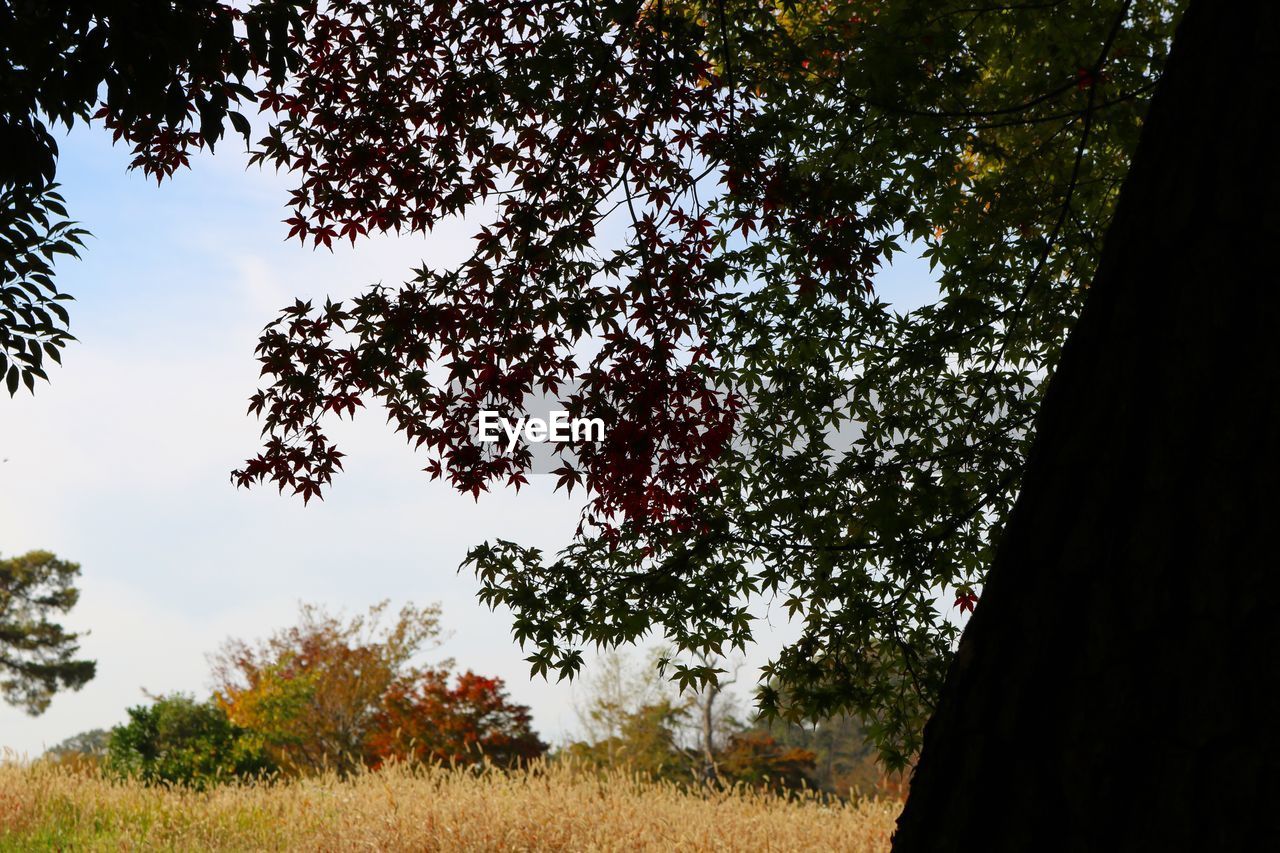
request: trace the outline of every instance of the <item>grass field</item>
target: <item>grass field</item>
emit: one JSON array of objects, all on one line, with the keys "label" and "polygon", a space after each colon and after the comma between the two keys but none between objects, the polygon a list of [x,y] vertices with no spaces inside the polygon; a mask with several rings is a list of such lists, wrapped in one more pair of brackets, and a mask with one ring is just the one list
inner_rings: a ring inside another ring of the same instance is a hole
[{"label": "grass field", "polygon": [[391,768],[345,781],[327,778],[272,785],[228,786],[202,793],[107,781],[99,777],[43,764],[0,764],[0,850],[477,850],[621,850],[886,851],[899,806],[898,802],[867,800],[853,804],[825,803],[813,798],[797,801],[742,791],[703,796],[617,774],[604,779],[554,766],[528,772],[475,774],[460,770]]}]

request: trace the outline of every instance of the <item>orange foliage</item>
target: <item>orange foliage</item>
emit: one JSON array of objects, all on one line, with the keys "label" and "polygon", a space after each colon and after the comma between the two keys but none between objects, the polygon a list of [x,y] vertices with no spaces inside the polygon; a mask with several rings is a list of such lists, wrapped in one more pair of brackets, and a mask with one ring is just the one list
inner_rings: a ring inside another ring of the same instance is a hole
[{"label": "orange foliage", "polygon": [[813,786],[812,777],[815,767],[816,754],[810,750],[780,745],[771,735],[755,731],[747,731],[731,737],[729,743],[718,758],[718,768],[724,780],[779,790],[793,790]]},{"label": "orange foliage", "polygon": [[511,703],[501,679],[484,677],[469,671],[458,675],[451,688],[447,670],[432,669],[418,672],[414,677],[396,682],[384,697],[381,710],[375,715],[366,742],[366,755],[369,764],[375,768],[391,757],[428,762],[475,763],[483,757],[500,766],[513,766],[542,755],[548,748],[532,730],[529,707]]},{"label": "orange foliage", "polygon": [[293,774],[314,773],[329,769],[348,774],[364,762],[364,741],[389,692],[400,680],[417,676],[410,662],[422,645],[438,635],[438,609],[405,607],[394,624],[384,629],[381,625],[385,604],[345,622],[315,607],[303,606],[300,623],[254,646],[241,641],[228,642],[214,661],[215,697],[233,723],[251,731],[281,768]]}]

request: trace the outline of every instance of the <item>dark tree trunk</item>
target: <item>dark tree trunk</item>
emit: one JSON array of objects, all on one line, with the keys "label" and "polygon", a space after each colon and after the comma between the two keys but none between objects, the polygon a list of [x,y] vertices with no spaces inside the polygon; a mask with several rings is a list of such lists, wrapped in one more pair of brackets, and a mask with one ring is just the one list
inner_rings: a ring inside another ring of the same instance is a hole
[{"label": "dark tree trunk", "polygon": [[1280,555],[1280,281],[1280,140],[1269,123],[1280,104],[1280,3],[1191,0],[1149,115],[1084,311],[1048,390],[1021,495],[932,720],[895,841],[895,851],[1250,850],[1273,844],[1280,799]]}]

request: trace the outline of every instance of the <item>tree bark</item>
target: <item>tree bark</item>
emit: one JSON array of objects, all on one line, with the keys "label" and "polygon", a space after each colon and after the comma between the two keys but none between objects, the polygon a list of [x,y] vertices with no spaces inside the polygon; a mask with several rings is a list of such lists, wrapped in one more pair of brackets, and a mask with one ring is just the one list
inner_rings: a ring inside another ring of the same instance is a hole
[{"label": "tree bark", "polygon": [[1280,102],[1280,3],[1192,1],[1181,23],[1108,234],[1096,278],[1046,395],[1020,496],[930,724],[894,845],[894,851],[1248,850],[1272,835],[1280,789],[1280,636],[1275,598],[1280,579],[1276,535],[1280,528],[1280,291],[1274,258],[1280,248],[1280,145],[1268,122]]}]

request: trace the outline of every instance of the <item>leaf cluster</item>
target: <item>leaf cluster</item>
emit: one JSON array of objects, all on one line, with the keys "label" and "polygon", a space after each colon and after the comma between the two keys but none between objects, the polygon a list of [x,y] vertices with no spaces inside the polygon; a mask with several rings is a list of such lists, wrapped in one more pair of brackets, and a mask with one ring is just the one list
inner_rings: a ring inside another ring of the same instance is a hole
[{"label": "leaf cluster", "polygon": [[50,127],[101,120],[114,137],[133,147],[131,166],[160,181],[189,163],[190,152],[221,140],[227,121],[248,141],[251,123],[237,106],[256,100],[255,80],[282,78],[297,61],[289,40],[297,32],[298,1],[262,0],[243,10],[214,0],[113,0],[109,2],[6,0],[0,4],[0,184],[0,378],[11,396],[21,384],[33,392],[35,380],[47,380],[44,358],[60,361],[60,352],[71,339],[65,294],[55,289],[53,259],[60,254],[77,257],[85,232],[69,220],[55,181],[58,147]]}]

